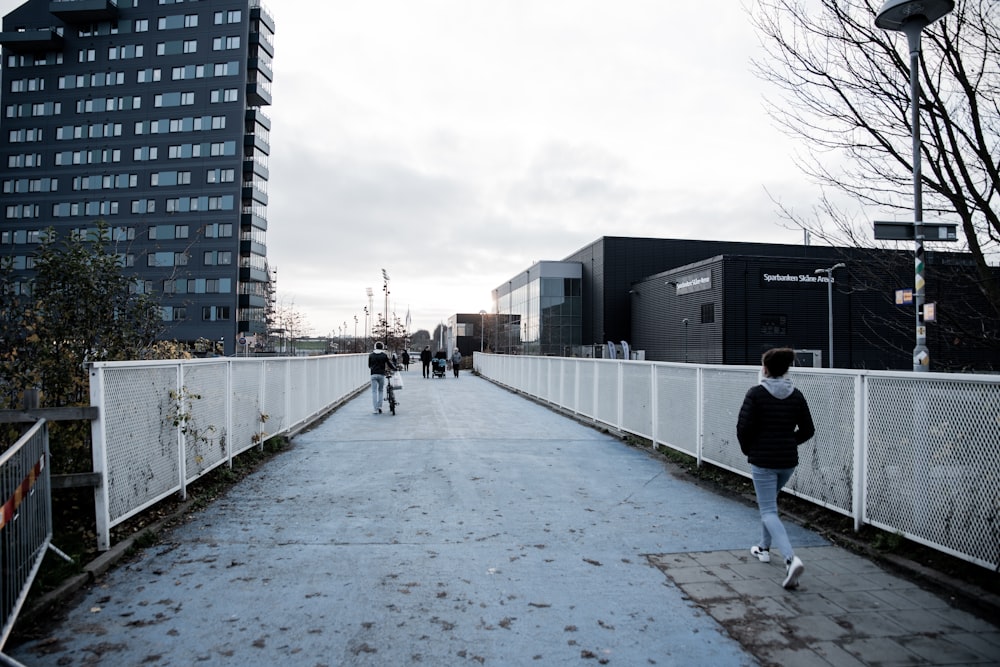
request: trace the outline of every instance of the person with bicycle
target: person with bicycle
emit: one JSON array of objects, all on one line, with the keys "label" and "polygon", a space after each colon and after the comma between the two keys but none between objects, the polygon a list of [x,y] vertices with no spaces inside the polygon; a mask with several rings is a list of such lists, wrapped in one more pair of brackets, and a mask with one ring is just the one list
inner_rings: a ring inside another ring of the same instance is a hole
[{"label": "person with bicycle", "polygon": [[386,375],[397,368],[386,353],[382,342],[376,342],[373,352],[368,356],[368,364],[371,374],[371,380],[373,407],[373,414],[380,414],[382,411],[381,406],[383,401],[387,379]]}]

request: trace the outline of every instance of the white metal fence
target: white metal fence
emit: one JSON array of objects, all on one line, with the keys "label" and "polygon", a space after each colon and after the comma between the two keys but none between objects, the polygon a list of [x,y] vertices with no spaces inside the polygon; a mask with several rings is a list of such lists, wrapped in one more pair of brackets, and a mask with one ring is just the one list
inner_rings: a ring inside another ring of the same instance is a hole
[{"label": "white metal fence", "polygon": [[370,382],[365,355],[338,355],[318,357],[261,359],[219,358],[178,361],[106,362],[93,364],[90,374],[91,405],[99,406],[100,417],[92,422],[94,471],[101,474],[103,482],[94,492],[99,549],[110,549],[110,529],[175,492],[185,495],[187,485],[219,465],[231,463],[232,458],[271,437],[295,432]]},{"label": "white metal fence", "polygon": [[52,538],[52,524],[47,432],[44,419],[36,423],[12,446],[0,455],[0,522],[0,619],[3,623],[0,638],[0,650],[6,642]]},{"label": "white metal fence", "polygon": [[[807,396],[818,434],[799,448],[800,463],[786,490],[798,496],[854,518],[856,528],[867,523],[990,569],[1000,569],[1000,376],[794,368],[793,381]],[[749,466],[736,441],[736,420],[746,390],[758,381],[757,367],[700,365],[550,357],[475,354],[474,369],[492,381],[613,428],[692,455],[698,459],[749,477]]]}]

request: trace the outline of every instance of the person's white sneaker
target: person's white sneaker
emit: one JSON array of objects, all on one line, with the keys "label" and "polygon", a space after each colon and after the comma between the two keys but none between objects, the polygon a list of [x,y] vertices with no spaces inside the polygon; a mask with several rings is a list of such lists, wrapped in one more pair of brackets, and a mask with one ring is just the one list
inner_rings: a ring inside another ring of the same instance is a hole
[{"label": "person's white sneaker", "polygon": [[792,589],[798,587],[798,581],[804,570],[804,564],[796,555],[787,566],[787,572],[786,577],[782,584],[783,588],[788,589]]},{"label": "person's white sneaker", "polygon": [[750,551],[760,562],[765,563],[769,563],[771,559],[770,554],[768,550],[756,545],[751,547]]}]

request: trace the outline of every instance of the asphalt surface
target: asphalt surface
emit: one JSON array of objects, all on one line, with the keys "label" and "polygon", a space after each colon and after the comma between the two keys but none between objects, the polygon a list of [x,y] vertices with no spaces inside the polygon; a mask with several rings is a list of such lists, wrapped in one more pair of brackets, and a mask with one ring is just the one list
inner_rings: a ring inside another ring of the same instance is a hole
[{"label": "asphalt surface", "polygon": [[756,508],[683,480],[662,459],[473,376],[422,379],[419,370],[408,372],[398,414],[373,415],[367,392],[351,400],[218,500],[161,536],[161,542],[111,570],[64,605],[45,636],[19,645],[13,636],[5,652],[26,666],[339,665],[1000,665],[999,627],[797,525],[786,522],[792,543],[807,567],[797,591],[784,590],[780,563],[761,564],[747,552],[760,532]]}]

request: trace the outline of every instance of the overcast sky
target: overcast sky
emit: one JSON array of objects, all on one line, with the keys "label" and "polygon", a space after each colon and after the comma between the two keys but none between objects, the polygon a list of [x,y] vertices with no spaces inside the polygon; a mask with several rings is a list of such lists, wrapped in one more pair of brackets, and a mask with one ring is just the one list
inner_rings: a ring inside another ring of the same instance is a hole
[{"label": "overcast sky", "polygon": [[[277,0],[265,3],[276,22],[270,163],[268,257],[277,270],[279,298],[303,314],[313,335],[335,334],[347,322],[347,335],[364,335],[365,288],[373,288],[376,312],[383,311],[382,268],[390,275],[390,312],[412,314],[412,329],[431,329],[452,313],[491,310],[491,290],[539,260],[559,260],[604,235],[800,243],[803,233],[784,227],[768,194],[805,209],[817,193],[791,162],[797,148],[772,125],[763,108],[765,85],[751,74],[749,60],[759,54],[756,36],[738,0],[675,2],[650,0]],[[0,0],[4,15],[20,2]]]}]

